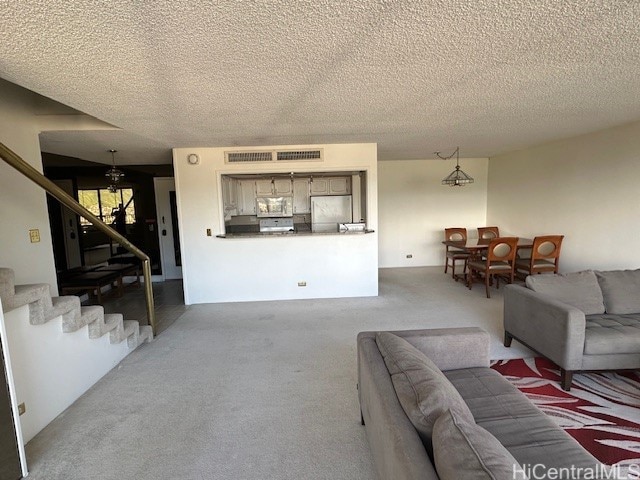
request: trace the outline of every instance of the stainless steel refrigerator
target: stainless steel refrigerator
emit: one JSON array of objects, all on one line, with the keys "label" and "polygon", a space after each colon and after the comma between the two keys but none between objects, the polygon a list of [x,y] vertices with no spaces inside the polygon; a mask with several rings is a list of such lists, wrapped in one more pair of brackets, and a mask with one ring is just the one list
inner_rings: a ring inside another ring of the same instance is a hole
[{"label": "stainless steel refrigerator", "polygon": [[351,195],[346,195],[342,196],[311,196],[311,223],[313,232],[339,232],[338,224],[342,223],[348,223],[352,222],[352,199]]}]

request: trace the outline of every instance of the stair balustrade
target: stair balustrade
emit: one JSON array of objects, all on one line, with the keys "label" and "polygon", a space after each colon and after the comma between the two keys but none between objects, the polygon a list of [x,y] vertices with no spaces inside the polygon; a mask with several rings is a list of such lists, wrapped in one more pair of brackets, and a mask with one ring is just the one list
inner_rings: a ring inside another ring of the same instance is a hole
[{"label": "stair balustrade", "polygon": [[119,244],[142,261],[147,319],[154,335],[157,334],[151,275],[150,257],[115,230],[95,216],[62,189],[39,172],[14,152],[0,142],[0,157],[9,165],[42,188],[50,195],[75,213],[83,217],[100,231]]}]

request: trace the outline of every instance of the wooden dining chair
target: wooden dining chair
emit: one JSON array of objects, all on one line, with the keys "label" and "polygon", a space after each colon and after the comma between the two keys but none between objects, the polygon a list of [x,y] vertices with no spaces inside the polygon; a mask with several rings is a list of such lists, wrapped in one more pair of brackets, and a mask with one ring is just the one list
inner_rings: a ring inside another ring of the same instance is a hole
[{"label": "wooden dining chair", "polygon": [[[447,245],[445,252],[445,274],[447,273],[449,265],[452,267],[452,278],[457,281],[458,279],[455,272],[456,265],[456,261],[464,261],[463,270],[463,275],[466,275],[466,264],[469,257],[469,253],[462,249],[461,249]],[[455,241],[459,241],[463,242],[467,240],[467,232],[466,228],[445,228],[445,240]]]},{"label": "wooden dining chair", "polygon": [[505,278],[511,284],[514,279],[516,253],[517,249],[518,237],[499,237],[491,240],[488,246],[485,259],[470,260],[466,263],[469,271],[467,275],[467,286],[471,290],[474,279],[474,273],[484,277],[487,298],[490,298],[489,285],[494,276],[496,279],[496,288],[499,288],[499,282],[501,277]]},{"label": "wooden dining chair", "polygon": [[481,239],[490,239],[497,238],[500,236],[499,232],[499,228],[496,226],[492,226],[488,227],[479,227],[477,228],[478,234],[478,238]]},{"label": "wooden dining chair", "polygon": [[561,247],[564,235],[547,235],[535,237],[531,249],[530,258],[522,258],[516,259],[515,268],[517,273],[521,272],[528,275],[546,272],[558,273],[558,269]]}]

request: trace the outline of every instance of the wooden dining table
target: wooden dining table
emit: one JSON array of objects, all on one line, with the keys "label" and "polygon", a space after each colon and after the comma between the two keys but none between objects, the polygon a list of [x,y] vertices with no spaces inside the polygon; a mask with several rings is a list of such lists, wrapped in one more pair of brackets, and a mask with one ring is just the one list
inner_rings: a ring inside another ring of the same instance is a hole
[{"label": "wooden dining table", "polygon": [[[487,250],[490,243],[493,239],[468,238],[467,240],[448,240],[442,241],[442,244],[452,247],[457,248],[470,254],[470,259],[474,259],[481,258],[483,252]],[[533,239],[519,237],[517,245],[517,249],[525,249],[533,247]],[[460,278],[457,274],[456,276],[456,280]]]}]

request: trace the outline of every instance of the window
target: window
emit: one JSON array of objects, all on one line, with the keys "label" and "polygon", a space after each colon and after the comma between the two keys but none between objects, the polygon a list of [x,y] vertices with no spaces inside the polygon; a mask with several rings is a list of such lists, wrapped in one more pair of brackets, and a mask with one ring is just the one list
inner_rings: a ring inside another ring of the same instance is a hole
[{"label": "window", "polygon": [[[136,220],[135,217],[135,206],[133,198],[133,189],[129,188],[122,188],[113,193],[106,189],[78,190],[79,203],[97,217],[107,224],[112,224],[114,220],[113,211],[121,204],[126,207],[125,212],[125,216],[126,224],[134,224]],[[81,217],[81,225],[86,226],[91,224],[87,220]]]}]

